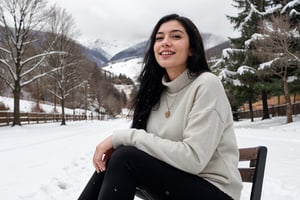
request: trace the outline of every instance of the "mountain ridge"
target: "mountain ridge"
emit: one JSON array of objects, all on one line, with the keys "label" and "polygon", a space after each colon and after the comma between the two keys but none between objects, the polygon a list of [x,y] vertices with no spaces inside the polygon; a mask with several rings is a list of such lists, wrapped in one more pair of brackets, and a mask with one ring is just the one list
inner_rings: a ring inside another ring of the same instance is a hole
[{"label": "mountain ridge", "polygon": [[[111,62],[116,62],[130,59],[139,57],[143,57],[148,45],[148,40],[140,41],[122,41],[114,40],[112,41],[100,39],[96,39],[96,40],[81,42],[81,45],[85,46],[88,50],[85,52],[89,58],[91,58],[93,62],[95,62],[101,67],[105,66]],[[227,41],[226,39],[220,36],[214,34],[208,33],[202,33],[203,41],[205,49],[206,50],[210,49],[223,43]]]}]

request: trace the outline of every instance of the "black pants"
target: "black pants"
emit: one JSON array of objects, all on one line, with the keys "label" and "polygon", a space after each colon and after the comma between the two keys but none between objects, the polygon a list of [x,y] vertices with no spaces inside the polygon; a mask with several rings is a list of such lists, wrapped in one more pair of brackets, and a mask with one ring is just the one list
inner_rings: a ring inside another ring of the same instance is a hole
[{"label": "black pants", "polygon": [[192,200],[226,200],[231,198],[207,181],[195,175],[190,174],[177,169],[133,147],[118,147],[113,153],[107,165],[107,170],[103,173],[94,173],[80,196],[78,200],[133,200],[136,192],[136,188],[138,187],[146,191],[153,199]]}]

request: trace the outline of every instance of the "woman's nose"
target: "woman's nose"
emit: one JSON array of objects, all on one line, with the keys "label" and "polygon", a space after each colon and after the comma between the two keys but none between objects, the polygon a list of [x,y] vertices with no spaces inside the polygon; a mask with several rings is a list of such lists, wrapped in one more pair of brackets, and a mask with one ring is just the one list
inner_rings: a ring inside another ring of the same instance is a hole
[{"label": "woman's nose", "polygon": [[162,46],[165,47],[169,47],[171,44],[170,40],[168,39],[170,38],[165,37],[167,38],[164,38],[163,42],[162,40]]}]

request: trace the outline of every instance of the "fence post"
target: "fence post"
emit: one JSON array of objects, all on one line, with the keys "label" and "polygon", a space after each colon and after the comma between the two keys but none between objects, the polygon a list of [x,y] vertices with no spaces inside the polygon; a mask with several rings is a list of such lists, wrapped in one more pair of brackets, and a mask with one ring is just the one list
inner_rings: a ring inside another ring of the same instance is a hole
[{"label": "fence post", "polygon": [[6,112],[6,120],[8,126],[9,124],[9,114],[10,113]]}]

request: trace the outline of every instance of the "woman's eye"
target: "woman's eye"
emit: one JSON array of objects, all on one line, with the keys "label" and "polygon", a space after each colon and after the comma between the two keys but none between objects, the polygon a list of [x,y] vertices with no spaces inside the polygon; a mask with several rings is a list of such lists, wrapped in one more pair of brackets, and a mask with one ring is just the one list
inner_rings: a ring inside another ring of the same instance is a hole
[{"label": "woman's eye", "polygon": [[175,35],[171,37],[174,39],[181,39],[181,36],[179,35]]},{"label": "woman's eye", "polygon": [[155,39],[156,41],[160,41],[163,40],[163,37],[156,37]]}]

